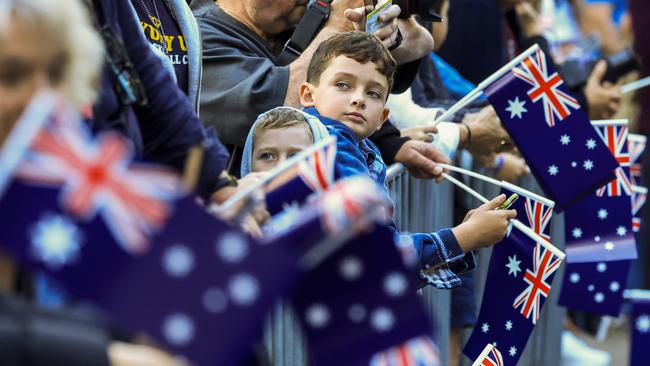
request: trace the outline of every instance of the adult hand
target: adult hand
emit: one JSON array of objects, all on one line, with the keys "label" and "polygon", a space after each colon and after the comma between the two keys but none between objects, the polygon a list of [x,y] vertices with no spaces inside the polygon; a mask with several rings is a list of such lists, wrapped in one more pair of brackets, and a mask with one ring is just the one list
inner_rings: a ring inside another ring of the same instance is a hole
[{"label": "adult hand", "polygon": [[170,355],[155,348],[143,345],[132,344],[114,341],[108,347],[107,352],[110,363],[111,366],[179,366],[183,364]]},{"label": "adult hand", "polygon": [[537,36],[542,34],[541,18],[538,10],[528,1],[521,1],[514,5],[515,12],[525,38],[530,38],[534,36]]},{"label": "adult hand", "polygon": [[[396,5],[391,5],[378,19],[384,24],[374,33],[388,49],[396,44],[399,30],[402,36],[402,44],[391,52],[398,64],[402,64],[422,58],[434,50],[434,41],[430,32],[416,21],[414,17],[406,19],[397,19],[402,10]],[[345,15],[350,22],[354,24],[354,29],[365,31],[365,11],[363,5],[354,9],[350,9],[345,12]]]},{"label": "adult hand", "polygon": [[593,119],[606,119],[611,117],[618,109],[621,97],[620,89],[608,82],[601,82],[607,70],[607,65],[604,60],[600,60],[594,68],[584,88],[584,92],[589,106],[589,116]]},{"label": "adult hand", "polygon": [[530,174],[530,170],[526,163],[524,159],[518,156],[511,153],[501,153],[500,156],[503,160],[501,167],[497,172],[496,176],[498,179],[513,183],[520,177],[525,176]]},{"label": "adult hand", "polygon": [[355,10],[360,8],[363,14],[363,0],[334,0],[331,4],[329,17],[325,25],[326,26],[333,28],[340,32],[350,31],[360,28],[358,22],[363,21],[362,25],[365,24],[365,16],[361,19],[351,18],[346,15],[352,10]]},{"label": "adult hand", "polygon": [[467,114],[463,119],[462,123],[467,125],[471,132],[471,137],[468,145],[464,146],[473,156],[490,156],[497,152],[505,151],[512,148],[513,144],[507,131],[502,127],[500,122],[493,107],[489,106],[476,113]]},{"label": "adult hand", "polygon": [[430,135],[438,132],[437,127],[433,124],[430,125],[422,126],[406,128],[401,130],[401,136],[405,137],[409,137],[414,140],[429,142],[429,143],[433,141],[433,137]]},{"label": "adult hand", "polygon": [[506,235],[510,219],[515,219],[517,214],[515,210],[496,210],[496,208],[506,200],[506,196],[501,194],[490,201],[468,212],[462,224],[455,227],[452,230],[462,249],[466,252],[493,245],[503,239]]},{"label": "adult hand", "polygon": [[450,163],[449,158],[439,151],[432,145],[423,141],[409,140],[399,149],[395,157],[395,160],[405,165],[412,176],[423,179],[430,179],[435,178],[438,183],[443,179],[441,174],[444,170],[436,163]]}]

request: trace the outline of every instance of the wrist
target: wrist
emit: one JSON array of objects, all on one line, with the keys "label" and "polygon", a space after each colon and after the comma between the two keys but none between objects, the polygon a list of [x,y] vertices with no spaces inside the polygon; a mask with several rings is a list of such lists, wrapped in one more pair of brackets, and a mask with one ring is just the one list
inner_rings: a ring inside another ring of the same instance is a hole
[{"label": "wrist", "polygon": [[460,145],[463,149],[468,149],[471,143],[472,132],[470,127],[469,125],[464,123],[460,123],[459,133]]},{"label": "wrist", "polygon": [[465,222],[451,229],[458,243],[462,250],[466,253],[472,251],[475,246],[476,239],[474,235],[475,230],[471,229],[471,225],[469,222]]}]

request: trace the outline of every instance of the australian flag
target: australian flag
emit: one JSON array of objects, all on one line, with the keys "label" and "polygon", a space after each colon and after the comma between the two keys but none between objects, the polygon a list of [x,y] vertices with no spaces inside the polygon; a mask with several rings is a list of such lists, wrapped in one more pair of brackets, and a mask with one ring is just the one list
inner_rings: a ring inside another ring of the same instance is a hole
[{"label": "australian flag", "polygon": [[642,209],[645,204],[647,197],[647,188],[638,186],[632,186],[632,194],[631,198],[632,212],[632,229],[635,233],[639,232],[641,223]]},{"label": "australian flag", "polygon": [[618,165],[589,123],[589,119],[574,97],[570,96],[563,81],[541,50],[538,49],[510,71],[488,86],[484,91],[519,150],[523,155],[544,192],[557,203],[557,210],[564,209],[581,197],[588,194],[613,178],[612,173]]},{"label": "australian flag", "polygon": [[312,148],[303,152],[305,156],[296,162],[294,167],[270,182],[267,187],[267,193],[265,197],[267,211],[272,215],[274,215],[281,212],[290,206],[298,206],[307,200],[307,198],[316,193],[320,193],[330,188],[333,184],[335,180],[334,168],[336,153],[336,142],[335,138],[330,138],[323,141]]},{"label": "australian flag", "polygon": [[[631,335],[630,366],[644,366],[648,364],[647,350],[650,345],[650,297],[647,291],[640,291],[645,295],[638,298],[632,296],[630,300],[633,305],[632,316],[630,320]],[[637,290],[633,290],[629,292],[640,292]]]},{"label": "australian flag", "polygon": [[374,230],[349,241],[341,248],[306,274],[303,280],[290,298],[299,316],[308,340],[312,363],[318,365],[439,365],[438,350],[428,336],[432,334],[432,329],[420,301],[416,296],[415,277],[404,268],[399,254],[394,243],[394,232],[388,227],[376,226]]},{"label": "australian flag", "polygon": [[634,134],[630,133],[628,136],[628,140],[630,157],[630,179],[632,183],[638,186],[643,186],[642,177],[642,158],[646,145],[646,136],[638,134]]},{"label": "australian flag", "polygon": [[[73,296],[90,301],[106,311],[118,325],[134,332],[145,332],[171,352],[181,354],[193,363],[203,365],[238,365],[253,340],[257,339],[266,311],[296,277],[295,259],[272,245],[262,245],[209,215],[189,197],[182,197],[175,175],[155,167],[130,164],[128,146],[119,136],[108,133],[93,139],[78,119],[61,107],[52,96],[39,96],[9,138],[8,146],[24,146],[23,151],[3,150],[0,160],[16,162],[3,167],[3,194],[0,198],[0,211],[12,213],[0,221],[0,245],[18,261],[32,268],[43,270]],[[28,135],[24,133],[23,124],[41,126]],[[280,242],[297,240],[285,235]]]},{"label": "australian flag", "polygon": [[492,344],[487,344],[483,351],[475,361],[472,366],[502,366],[504,365],[502,353]]},{"label": "australian flag", "polygon": [[[477,324],[463,350],[464,354],[473,360],[479,358],[488,343],[496,347],[503,355],[502,365],[516,365],[532,331],[539,318],[543,305],[550,292],[555,271],[559,268],[562,260],[555,255],[543,245],[537,243],[514,227],[507,236],[493,247],[483,298]],[[517,210],[518,219],[544,238],[549,238],[549,224],[553,203],[536,195],[521,191],[516,191],[521,196],[512,207]],[[513,193],[503,187],[501,192],[509,195]]]}]

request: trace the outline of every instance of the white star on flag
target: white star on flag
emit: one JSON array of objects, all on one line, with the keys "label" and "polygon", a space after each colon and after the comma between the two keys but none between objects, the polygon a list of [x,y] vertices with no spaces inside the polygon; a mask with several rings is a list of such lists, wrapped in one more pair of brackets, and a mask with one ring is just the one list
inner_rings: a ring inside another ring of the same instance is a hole
[{"label": "white star on flag", "polygon": [[606,209],[602,208],[603,209],[599,209],[597,213],[599,219],[604,220],[608,217],[608,213]]},{"label": "white star on flag", "polygon": [[578,227],[577,227],[572,230],[572,236],[577,239],[581,238],[582,236],[582,229]]},{"label": "white star on flag", "polygon": [[509,351],[509,355],[514,357],[517,353],[517,348],[513,346],[511,347],[510,347]]},{"label": "white star on flag", "polygon": [[604,248],[608,251],[612,251],[613,250],[615,246],[613,242],[607,242],[604,244]]},{"label": "white star on flag", "polygon": [[512,331],[513,325],[513,324],[511,320],[507,320],[509,321],[506,321],[505,326],[506,330],[510,331],[511,329]]},{"label": "white star on flag", "polygon": [[508,100],[508,102],[509,106],[505,109],[506,111],[510,112],[510,119],[513,119],[515,116],[520,119],[522,118],[522,113],[526,113],[528,111],[527,110],[524,106],[526,102],[524,101],[520,101],[518,97],[517,97],[513,100]]},{"label": "white star on flag", "polygon": [[596,146],[596,141],[593,139],[588,139],[586,143],[586,147],[591,150],[595,148]]},{"label": "white star on flag", "polygon": [[75,260],[80,250],[81,244],[81,234],[76,225],[68,219],[59,215],[54,215],[43,218],[39,221],[31,233],[32,251],[37,259],[56,269]]},{"label": "white star on flag", "polygon": [[489,330],[489,324],[487,323],[483,323],[481,327],[481,329],[483,333],[487,333]]},{"label": "white star on flag", "polygon": [[508,260],[508,264],[505,265],[508,269],[508,275],[512,275],[516,278],[517,274],[521,271],[520,266],[521,261],[517,259],[516,254],[511,257],[509,255]]},{"label": "white star on flag", "polygon": [[570,136],[566,134],[563,134],[560,139],[561,144],[564,145],[568,145],[571,141]]},{"label": "white star on flag", "polygon": [[647,333],[650,329],[650,316],[644,314],[640,316],[639,316],[636,321],[636,329],[641,333]]},{"label": "white star on flag", "polygon": [[557,166],[555,165],[550,165],[548,169],[548,173],[552,176],[554,176],[558,174],[559,170]]},{"label": "white star on flag", "polygon": [[589,171],[590,170],[594,167],[594,163],[590,160],[585,160],[583,163],[583,167],[584,169]]},{"label": "white star on flag", "polygon": [[616,230],[617,234],[617,235],[622,237],[626,235],[627,231],[627,229],[623,226],[618,226]]}]

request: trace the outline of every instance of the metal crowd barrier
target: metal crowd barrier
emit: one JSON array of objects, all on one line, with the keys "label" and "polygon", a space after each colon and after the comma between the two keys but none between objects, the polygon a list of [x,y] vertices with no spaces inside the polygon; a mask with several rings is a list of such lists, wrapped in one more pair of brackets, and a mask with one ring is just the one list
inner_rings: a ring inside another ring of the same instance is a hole
[{"label": "metal crowd barrier", "polygon": [[[454,188],[446,181],[439,184],[429,180],[413,179],[400,164],[388,168],[387,182],[390,194],[395,206],[394,218],[401,231],[420,232],[431,232],[438,229],[452,226],[452,217]],[[276,366],[300,366],[308,364],[307,346],[293,311],[285,304],[278,304],[266,324],[264,343],[272,364]],[[556,274],[551,294],[545,305],[539,322],[518,365],[523,366],[560,365],[560,342],[565,310],[556,305],[563,269]],[[443,365],[448,365],[451,296],[449,291],[433,289],[429,286],[422,291],[422,300],[426,310],[435,324],[435,332],[433,336],[440,350]],[[480,303],[490,257],[490,249],[480,250],[477,257],[476,286],[478,307]],[[486,196],[493,197],[498,193],[498,189],[480,181],[475,180],[465,181]],[[552,224],[552,238],[562,238],[563,224],[562,215],[555,214]],[[533,179],[528,179],[518,183],[523,187],[539,193]],[[470,207],[477,207],[480,203],[468,196],[464,198]],[[461,365],[471,365],[470,361],[463,355]],[[564,243],[554,239],[554,244],[563,249]]]}]

